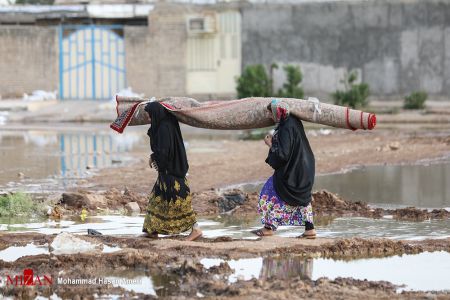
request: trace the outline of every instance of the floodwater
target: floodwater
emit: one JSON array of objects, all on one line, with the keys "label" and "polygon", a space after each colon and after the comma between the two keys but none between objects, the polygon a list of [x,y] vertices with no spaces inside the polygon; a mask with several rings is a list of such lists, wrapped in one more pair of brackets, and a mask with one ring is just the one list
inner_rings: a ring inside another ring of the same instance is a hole
[{"label": "floodwater", "polygon": [[354,201],[362,201],[379,206],[387,207],[406,206],[410,206],[426,208],[446,208],[450,207],[450,159],[445,160],[425,165],[413,165],[375,166],[356,169],[346,173],[337,175],[336,174],[321,176],[317,177],[314,189],[326,189],[331,192],[336,193],[347,199]]},{"label": "floodwater", "polygon": [[[79,179],[91,176],[96,171],[103,168],[119,166],[136,161],[128,152],[133,151],[148,153],[149,149],[149,141],[146,127],[128,127],[126,134],[119,134],[109,129],[108,125],[102,125],[58,124],[58,129],[49,125],[45,126],[38,126],[32,130],[21,127],[2,127],[0,131],[0,189],[11,191],[23,190],[32,193],[39,193],[61,191],[74,186]],[[182,126],[187,149],[191,139],[200,139],[209,140],[238,139],[243,131],[230,131],[208,130]],[[199,149],[193,149],[198,152],[207,151],[214,151],[214,149]]]},{"label": "floodwater", "polygon": [[[450,253],[443,251],[427,252],[418,254],[365,259],[341,260],[318,258],[306,258],[298,256],[273,256],[239,259],[224,260],[219,258],[204,258],[199,261],[207,269],[226,261],[233,271],[227,278],[228,283],[234,283],[239,280],[250,280],[254,278],[264,280],[271,278],[284,279],[296,278],[316,280],[322,277],[326,277],[332,280],[338,277],[375,281],[388,281],[398,286],[398,291],[406,290],[421,291],[435,291],[450,290],[450,285],[448,279],[450,272]],[[115,286],[119,286],[129,291],[162,297],[176,294],[179,290],[181,277],[174,274],[151,273],[144,269],[137,268],[133,269],[99,269],[97,274],[92,275],[101,283],[109,283]],[[11,247],[0,252],[0,259],[7,261],[13,261],[21,256],[28,255],[49,254],[45,246],[36,246],[30,244],[24,247]],[[7,251],[10,258],[14,250],[18,253],[13,255],[15,259],[6,259],[4,256]],[[64,277],[64,272],[58,275]],[[23,251],[26,247],[29,251]]]},{"label": "floodwater", "polygon": [[[413,165],[397,165],[373,166],[354,169],[344,173],[340,173],[316,176],[313,190],[320,190],[324,189],[341,196],[345,199],[352,201],[362,201],[376,207],[389,208],[408,207],[412,206],[420,208],[450,208],[450,159],[443,160]],[[248,192],[259,192],[264,183],[259,182],[233,186]]]},{"label": "floodwater", "polygon": [[[179,284],[180,278],[175,275],[170,275],[158,273],[151,273],[144,269],[137,268],[135,269],[102,269],[98,270],[98,274],[92,274],[91,280],[95,280],[95,285],[105,285],[109,284],[115,287],[121,287],[130,292],[140,293],[159,297],[163,297],[171,295],[179,291]],[[94,298],[105,299],[110,299],[123,298],[119,295],[104,295]],[[64,272],[61,272],[57,275],[66,280],[74,279],[65,276]],[[63,281],[57,285],[59,288],[63,288],[65,284],[70,285],[69,283]],[[55,294],[50,299],[62,299]],[[5,282],[0,283],[0,287],[5,287]],[[39,297],[35,299],[48,299],[44,297]],[[14,298],[5,298],[9,300]]]},{"label": "floodwater", "polygon": [[[314,259],[298,257],[270,257],[233,260],[226,261],[234,271],[228,279],[230,283],[234,282],[238,279],[247,280],[255,278],[264,280],[273,277],[279,279],[286,279],[299,276],[300,278],[316,280],[322,277],[326,277],[333,280],[339,277],[350,277],[355,279],[375,281],[387,281],[399,286],[402,290],[431,291],[450,290],[450,283],[448,279],[450,272],[450,253],[442,251],[438,252],[426,252],[414,255],[395,256],[384,258],[360,259],[347,261],[318,258]],[[224,259],[205,258],[200,261],[207,268],[219,265]]]},{"label": "floodwater", "polygon": [[[421,240],[429,238],[442,239],[450,237],[450,220],[431,220],[420,222],[397,221],[389,218],[378,219],[346,217],[333,219],[316,220],[316,227],[319,237],[333,238],[352,237],[373,238],[378,237],[399,240]],[[43,220],[29,221],[0,218],[0,232],[4,231],[15,232],[34,232],[44,234],[57,234],[64,232],[79,234],[86,234],[88,229],[94,229],[106,235],[132,235],[137,236],[142,235],[142,226],[145,216],[133,216],[107,215],[89,217],[83,222],[77,217],[61,220]],[[205,238],[213,238],[225,236],[235,239],[254,239],[258,238],[249,231],[259,228],[261,224],[258,217],[236,217],[223,215],[213,218],[199,219],[199,225],[203,231]],[[303,228],[287,226],[280,227],[276,234],[283,237],[296,237],[302,233]]]},{"label": "floodwater", "polygon": [[[127,133],[122,135],[111,130],[105,125],[91,125],[67,124],[62,127],[58,124],[58,131],[51,126],[37,127],[33,130],[3,127],[0,131],[0,190],[22,190],[35,193],[61,191],[74,186],[79,179],[90,176],[98,169],[117,166],[133,162],[136,158],[127,153],[133,150],[147,153],[149,145],[145,127],[127,127]],[[331,174],[316,177],[314,190],[326,189],[353,201],[363,201],[376,206],[389,207],[399,207],[410,206],[432,208],[450,208],[450,159],[430,163],[424,162],[419,165],[376,166],[353,169],[342,174]],[[213,140],[236,139],[245,135],[246,131],[230,131],[208,130],[182,126],[186,144],[188,150],[190,140],[195,139]],[[263,183],[243,185],[247,191],[259,191]],[[323,128],[318,130],[308,130],[308,134],[331,134],[332,130]],[[212,148],[196,148],[189,151],[203,152],[219,151]]]},{"label": "floodwater", "polygon": [[73,130],[69,128],[58,130],[28,130],[24,131],[18,130],[0,131],[0,159],[1,163],[0,174],[0,188],[7,190],[25,190],[29,192],[42,192],[62,190],[74,185],[77,179],[89,176],[96,170],[107,167],[118,165],[132,161],[131,157],[126,153],[135,148],[147,144],[141,141],[142,137],[138,132],[131,131],[128,135],[115,134],[110,130],[99,128],[88,128]]},{"label": "floodwater", "polygon": [[116,270],[112,269],[107,272],[101,272],[104,274],[108,274],[108,276],[104,278],[112,283],[112,285],[121,287],[128,291],[161,297],[169,296],[179,290],[179,285],[180,277],[175,275],[170,275],[159,273],[150,273],[147,271],[142,269],[126,270]]},{"label": "floodwater", "polygon": [[49,249],[47,243],[46,245],[38,246],[31,243],[24,246],[15,246],[9,247],[0,251],[0,259],[7,262],[12,262],[22,257],[30,255],[49,254]]}]

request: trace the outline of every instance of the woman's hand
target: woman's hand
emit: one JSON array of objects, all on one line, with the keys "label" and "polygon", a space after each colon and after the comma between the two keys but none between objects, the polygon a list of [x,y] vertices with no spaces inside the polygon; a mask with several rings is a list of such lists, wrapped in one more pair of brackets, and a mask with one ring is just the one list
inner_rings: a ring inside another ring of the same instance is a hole
[{"label": "woman's hand", "polygon": [[149,167],[152,168],[153,168],[157,171],[158,171],[158,167],[156,161],[153,161],[152,157],[150,155],[149,160]]},{"label": "woman's hand", "polygon": [[274,137],[270,134],[267,134],[264,139],[265,144],[269,147],[273,146],[272,145],[272,137]]},{"label": "woman's hand", "polygon": [[153,164],[153,160],[151,156],[150,155],[148,163],[150,168],[153,168],[153,166],[152,166]]}]

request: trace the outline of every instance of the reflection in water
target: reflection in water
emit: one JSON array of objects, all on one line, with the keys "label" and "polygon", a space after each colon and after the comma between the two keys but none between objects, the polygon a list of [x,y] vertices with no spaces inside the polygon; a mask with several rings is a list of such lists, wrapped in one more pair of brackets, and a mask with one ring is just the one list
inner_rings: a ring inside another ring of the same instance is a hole
[{"label": "reflection in water", "polygon": [[419,290],[423,291],[440,290],[450,290],[449,278],[450,270],[450,253],[442,251],[438,252],[426,252],[414,255],[395,256],[384,258],[363,259],[347,261],[343,261],[327,259],[314,259],[314,270],[312,279],[315,280],[321,277],[326,277],[333,279],[340,277],[351,277],[356,279],[376,281],[382,280],[390,282],[397,285],[405,285],[404,290]]},{"label": "reflection in water", "polygon": [[267,279],[271,278],[282,279],[287,279],[298,276],[302,279],[312,279],[312,270],[313,260],[299,257],[292,257],[270,257],[246,258],[234,260],[226,260],[211,258],[204,258],[199,262],[207,269],[208,269],[214,266],[218,266],[225,261],[233,271],[228,280],[231,284],[239,280],[249,280],[253,278],[260,279]]},{"label": "reflection in water", "polygon": [[95,277],[100,278],[104,278],[106,282],[111,282],[113,286],[118,286],[123,288],[128,291],[161,297],[165,297],[173,295],[179,291],[180,278],[178,276],[159,273],[149,273],[148,270],[140,269],[107,269],[102,271]]},{"label": "reflection in water", "polygon": [[7,131],[0,133],[0,158],[1,162],[0,177],[0,186],[7,186],[11,189],[22,189],[26,187],[27,191],[41,191],[46,188],[53,189],[57,186],[64,188],[70,184],[71,180],[81,178],[90,174],[89,169],[98,169],[121,163],[132,158],[125,154],[137,146],[141,145],[147,148],[147,142],[139,143],[146,136],[135,131],[131,131],[124,135],[120,135],[103,131],[58,132],[54,131],[27,131],[23,132]]},{"label": "reflection in water", "polygon": [[260,278],[265,279],[272,278],[283,279],[287,279],[299,276],[302,279],[311,279],[313,270],[313,259],[308,259],[297,257],[287,256],[289,257],[268,257],[264,258]]},{"label": "reflection in water", "polygon": [[[271,257],[231,260],[226,261],[235,272],[229,277],[229,282],[234,282],[238,279],[247,280],[254,278],[265,280],[270,278],[283,279],[295,278],[316,280],[322,277],[333,279],[340,277],[376,281],[388,281],[397,285],[404,285],[404,290],[418,290],[422,291],[441,290],[449,290],[448,277],[450,273],[450,253],[442,251],[438,252],[428,252],[412,255],[395,256],[383,258],[359,259],[346,261],[318,258],[314,259],[297,256]],[[200,262],[208,269],[225,261],[221,259],[204,258]],[[428,276],[433,273],[437,276]]]},{"label": "reflection in water", "polygon": [[136,135],[118,136],[114,136],[107,134],[58,134],[59,143],[61,158],[61,174],[63,177],[70,176],[81,176],[87,168],[102,168],[110,166],[113,162],[119,162],[123,158],[118,154],[130,151],[134,144],[138,142],[140,137]]}]

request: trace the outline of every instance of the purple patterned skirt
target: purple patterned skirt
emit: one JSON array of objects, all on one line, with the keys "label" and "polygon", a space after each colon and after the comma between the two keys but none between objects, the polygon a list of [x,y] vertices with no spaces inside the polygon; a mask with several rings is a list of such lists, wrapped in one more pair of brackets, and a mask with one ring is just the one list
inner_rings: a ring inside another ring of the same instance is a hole
[{"label": "purple patterned skirt", "polygon": [[262,223],[265,227],[270,228],[275,231],[278,226],[305,226],[305,222],[313,223],[313,213],[311,203],[306,207],[289,205],[280,199],[274,188],[273,177],[270,177],[262,188],[259,199],[258,207],[258,211],[261,215],[261,219]]}]

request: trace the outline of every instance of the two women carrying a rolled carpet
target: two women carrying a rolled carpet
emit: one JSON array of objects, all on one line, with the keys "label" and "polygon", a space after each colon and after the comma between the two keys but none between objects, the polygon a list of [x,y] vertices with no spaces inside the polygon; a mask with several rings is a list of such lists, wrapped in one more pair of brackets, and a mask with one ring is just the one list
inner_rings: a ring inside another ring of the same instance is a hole
[{"label": "two women carrying a rolled carpet", "polygon": [[[268,179],[261,192],[258,207],[264,227],[252,232],[260,236],[272,235],[279,226],[305,226],[305,231],[302,237],[309,238],[315,238],[316,234],[314,229],[311,202],[311,194],[315,173],[315,160],[301,121],[290,115],[288,105],[278,100],[273,100],[268,107],[277,126],[274,135],[266,137],[265,142],[270,148],[266,161],[276,172]],[[189,166],[179,124],[175,116],[170,113],[158,102],[151,102],[144,107],[150,118],[151,126],[148,131],[152,153],[148,163],[158,171],[158,177],[150,196],[145,219],[143,229],[150,237],[156,237],[160,234],[177,234],[185,231],[192,230],[186,240],[194,240],[201,236],[203,232],[197,227],[195,211],[193,211],[190,191],[186,177]]]},{"label": "two women carrying a rolled carpet", "polygon": [[274,170],[274,174],[267,181],[261,191],[258,206],[258,211],[261,215],[261,220],[264,227],[251,232],[259,236],[273,235],[279,226],[305,226],[305,231],[300,237],[307,238],[315,238],[316,234],[313,223],[313,215],[311,203],[315,172],[315,159],[304,130],[302,122],[298,119],[289,115],[289,106],[275,98],[268,107],[276,124],[274,136],[266,136],[265,142],[270,148],[266,161]]}]

